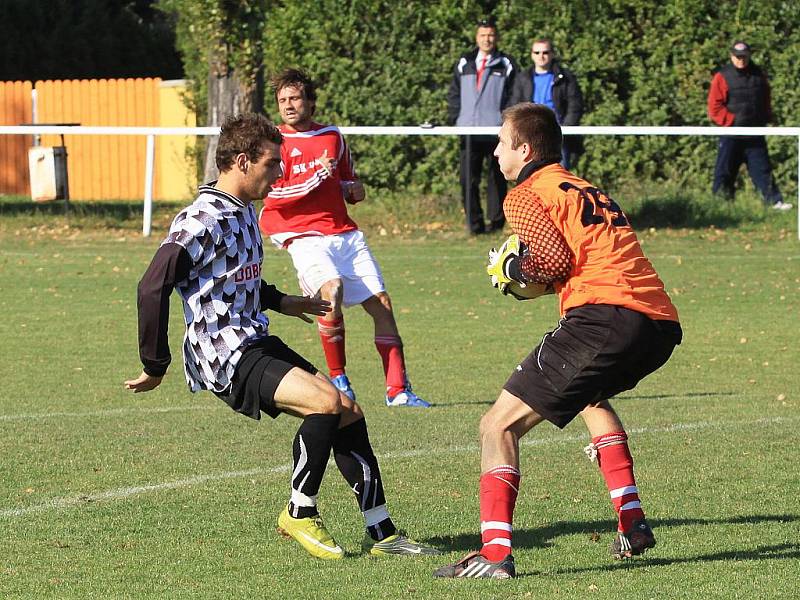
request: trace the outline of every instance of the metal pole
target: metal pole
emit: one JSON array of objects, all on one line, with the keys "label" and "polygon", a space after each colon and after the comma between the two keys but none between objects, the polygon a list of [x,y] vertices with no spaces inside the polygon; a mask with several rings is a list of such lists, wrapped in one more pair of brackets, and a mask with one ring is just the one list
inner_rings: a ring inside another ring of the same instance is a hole
[{"label": "metal pole", "polygon": [[[31,94],[32,122],[34,125],[38,123],[38,93],[36,89],[32,89]],[[33,146],[37,147],[41,145],[41,137],[38,133],[33,136]]]},{"label": "metal pole", "polygon": [[145,185],[144,196],[143,225],[142,232],[145,237],[149,236],[151,231],[152,213],[152,204],[154,172],[154,148],[155,136],[151,134],[146,137],[146,162]]},{"label": "metal pole", "polygon": [[465,157],[466,161],[465,176],[465,212],[466,224],[468,233],[471,233],[472,222],[471,218],[472,188],[471,181],[472,176],[471,171],[471,135],[465,135]]}]

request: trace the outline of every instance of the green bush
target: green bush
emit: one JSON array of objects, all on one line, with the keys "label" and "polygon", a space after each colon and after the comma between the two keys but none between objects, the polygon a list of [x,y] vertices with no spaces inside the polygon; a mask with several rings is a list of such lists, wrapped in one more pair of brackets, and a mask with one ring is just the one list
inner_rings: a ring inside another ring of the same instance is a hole
[{"label": "green bush", "polygon": [[[727,49],[733,39],[744,38],[755,48],[754,60],[770,74],[776,125],[798,126],[800,100],[796,70],[800,57],[800,15],[793,3],[779,0],[725,2],[706,0],[587,0],[572,2],[549,0],[512,0],[482,3],[493,6],[501,36],[500,47],[527,68],[531,40],[538,36],[551,36],[566,65],[578,75],[586,101],[585,125],[708,125],[706,98],[713,70],[728,60]],[[277,3],[267,7],[263,41],[266,75],[289,66],[301,66],[319,81],[318,118],[341,125],[415,125],[425,121],[445,122],[446,94],[455,60],[474,44],[474,23],[483,12],[479,4],[453,0],[401,3],[384,0],[320,1],[313,4]],[[710,188],[717,138],[592,136],[586,140],[587,151],[576,168],[599,185],[620,185],[643,180],[706,191]],[[361,176],[374,188],[412,193],[457,194],[457,142],[449,138],[372,136],[350,138]],[[769,145],[778,182],[787,198],[796,193],[797,142],[794,138],[770,138]],[[179,18],[178,37],[189,75],[203,88],[206,38]],[[196,24],[214,0],[161,0],[174,10],[189,4]],[[265,109],[276,118],[273,96],[267,92]]]}]

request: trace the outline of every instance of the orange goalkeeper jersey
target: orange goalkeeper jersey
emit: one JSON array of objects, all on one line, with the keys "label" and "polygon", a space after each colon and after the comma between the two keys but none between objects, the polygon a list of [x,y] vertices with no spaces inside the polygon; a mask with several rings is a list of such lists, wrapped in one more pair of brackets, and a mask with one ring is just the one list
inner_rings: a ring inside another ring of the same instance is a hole
[{"label": "orange goalkeeper jersey", "polygon": [[561,315],[572,308],[588,304],[605,304],[621,306],[640,312],[656,320],[678,321],[678,314],[653,266],[643,253],[637,238],[621,208],[606,194],[557,164],[549,164],[540,168],[508,193],[504,202],[504,212],[511,227],[529,247],[532,255],[553,254],[552,233],[546,248],[542,243],[553,224],[573,254],[569,277],[553,284],[559,296]]}]

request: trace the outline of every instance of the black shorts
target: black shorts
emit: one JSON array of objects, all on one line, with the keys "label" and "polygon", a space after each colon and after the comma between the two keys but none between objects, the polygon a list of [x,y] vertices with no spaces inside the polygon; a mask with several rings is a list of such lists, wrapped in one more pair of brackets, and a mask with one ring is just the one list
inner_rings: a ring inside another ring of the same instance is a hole
[{"label": "black shorts", "polygon": [[681,343],[682,333],[679,323],[671,321],[656,321],[639,312],[612,305],[586,305],[568,311],[555,330],[545,335],[541,343],[522,362],[504,385],[504,389],[521,399],[543,417],[562,429],[587,406],[610,398],[621,392],[632,389],[646,376],[661,367],[669,358],[675,346]]},{"label": "black shorts", "polygon": [[315,376],[318,371],[312,364],[289,347],[278,336],[267,336],[246,347],[237,365],[232,381],[231,390],[227,393],[215,393],[234,410],[259,421],[261,410],[274,419],[282,412],[274,405],[274,394],[280,382],[293,367],[297,367]]}]

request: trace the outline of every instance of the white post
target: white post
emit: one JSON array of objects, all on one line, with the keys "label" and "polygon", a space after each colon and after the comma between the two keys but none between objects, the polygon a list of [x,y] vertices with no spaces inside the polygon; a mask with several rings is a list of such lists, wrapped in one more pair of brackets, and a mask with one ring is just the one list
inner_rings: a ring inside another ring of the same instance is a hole
[{"label": "white post", "polygon": [[[38,123],[38,93],[36,89],[32,89],[31,94],[32,121],[34,125]],[[37,134],[33,136],[33,146],[40,146],[41,142],[41,136]]]},{"label": "white post", "polygon": [[145,237],[150,235],[152,218],[152,202],[154,174],[154,161],[155,137],[152,133],[146,136],[146,162],[145,183],[144,196],[143,219],[143,225],[142,232]]}]

